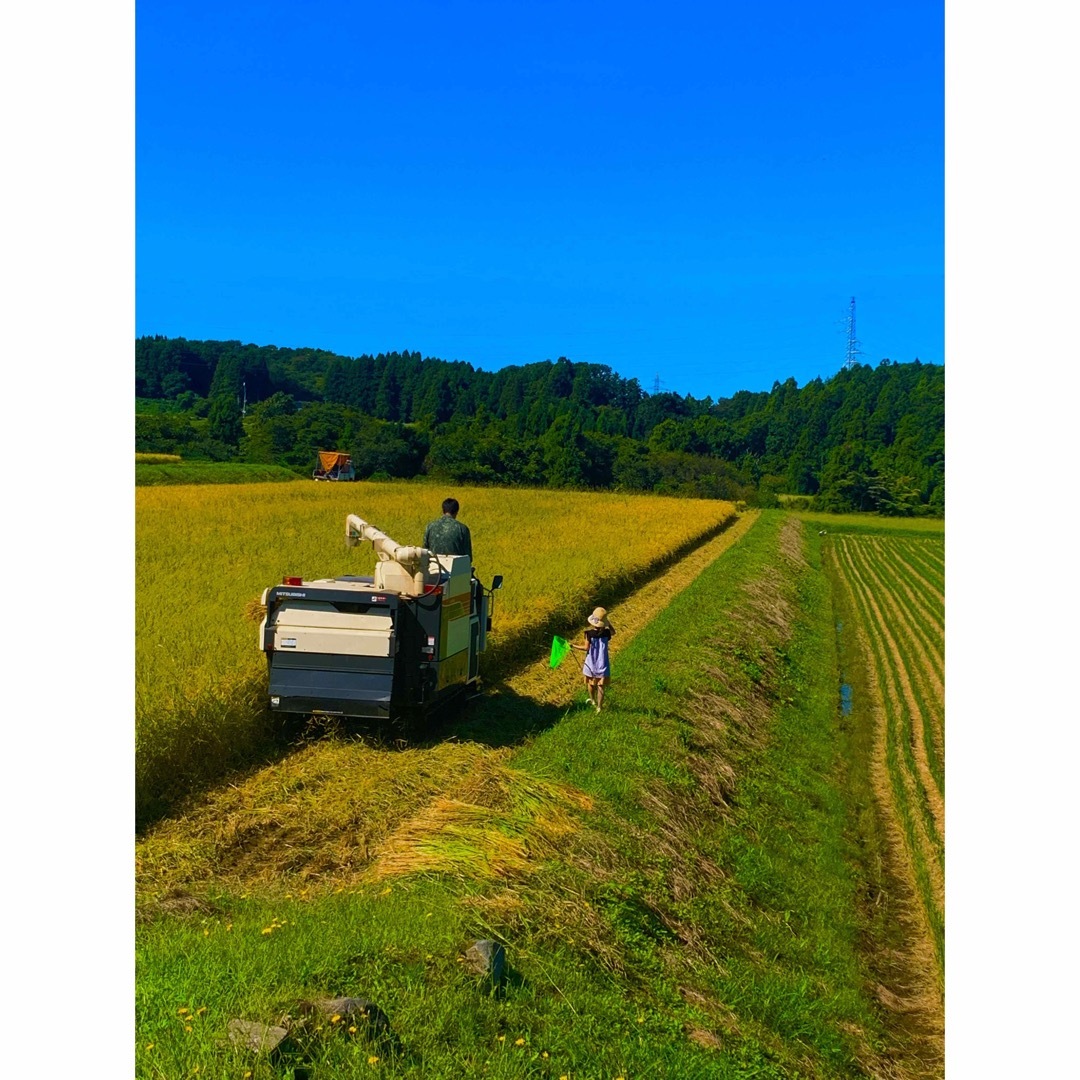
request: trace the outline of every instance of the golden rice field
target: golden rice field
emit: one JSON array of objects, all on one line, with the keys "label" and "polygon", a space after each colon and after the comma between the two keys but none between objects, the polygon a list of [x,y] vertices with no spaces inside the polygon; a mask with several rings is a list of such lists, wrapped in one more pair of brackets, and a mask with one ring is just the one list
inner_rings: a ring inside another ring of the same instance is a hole
[{"label": "golden rice field", "polygon": [[926,944],[930,969],[935,969],[938,994],[943,970],[944,903],[944,539],[894,536],[836,535],[830,544],[839,576],[857,626],[857,638],[865,663],[865,685],[859,688],[870,700],[854,705],[868,709],[874,725],[872,777],[899,872],[908,883],[914,900],[909,913],[913,929]]},{"label": "golden rice field", "polygon": [[[140,818],[154,812],[193,783],[245,762],[266,735],[265,657],[257,647],[257,624],[244,614],[265,588],[292,574],[311,578],[371,573],[376,559],[369,545],[346,550],[343,519],[354,512],[404,544],[419,544],[425,524],[440,513],[443,488],[401,483],[359,483],[344,485],[257,483],[136,488],[136,790]],[[505,582],[496,602],[494,631],[481,667],[491,678],[547,649],[553,629],[575,626],[593,606],[610,600],[687,546],[735,517],[732,503],[620,494],[455,488],[463,520],[472,531],[475,566],[483,582],[503,573]]]},{"label": "golden rice field", "polygon": [[135,464],[175,464],[180,463],[182,459],[180,455],[159,453],[145,453],[135,452]]}]

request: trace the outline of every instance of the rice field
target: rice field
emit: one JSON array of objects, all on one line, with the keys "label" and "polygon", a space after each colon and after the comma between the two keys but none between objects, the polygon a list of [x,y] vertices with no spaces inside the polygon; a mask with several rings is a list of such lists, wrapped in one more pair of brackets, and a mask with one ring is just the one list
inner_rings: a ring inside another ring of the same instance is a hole
[{"label": "rice field", "polygon": [[[874,726],[871,774],[899,872],[909,882],[915,900],[910,913],[913,925],[929,948],[939,989],[944,970],[944,543],[942,538],[890,535],[845,535],[831,536],[830,545],[837,573],[856,624],[856,638],[865,663],[865,682],[855,690],[855,711],[866,710]],[[857,700],[861,691],[869,700]]]},{"label": "rice field", "polygon": [[[193,784],[247,761],[266,739],[270,721],[265,708],[265,658],[257,646],[257,622],[246,616],[264,589],[290,574],[310,578],[371,573],[376,559],[369,545],[349,550],[344,543],[344,516],[355,512],[403,544],[419,544],[425,524],[439,514],[444,489],[414,484],[361,483],[342,485],[257,483],[253,484],[146,487],[136,489],[136,785],[139,816],[155,812]],[[471,527],[476,571],[485,584],[497,573],[506,579],[494,611],[494,631],[481,666],[489,680],[543,653],[553,632],[575,626],[594,605],[607,603],[735,516],[732,503],[620,494],[454,488],[463,521]]]}]

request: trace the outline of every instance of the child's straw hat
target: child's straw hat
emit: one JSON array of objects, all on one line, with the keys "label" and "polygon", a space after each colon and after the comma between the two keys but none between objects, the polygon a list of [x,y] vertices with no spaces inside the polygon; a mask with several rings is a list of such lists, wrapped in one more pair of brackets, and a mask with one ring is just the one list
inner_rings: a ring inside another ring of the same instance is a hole
[{"label": "child's straw hat", "polygon": [[609,628],[610,624],[607,618],[607,613],[605,608],[601,607],[597,607],[594,611],[588,618],[588,622],[595,627],[604,628]]}]

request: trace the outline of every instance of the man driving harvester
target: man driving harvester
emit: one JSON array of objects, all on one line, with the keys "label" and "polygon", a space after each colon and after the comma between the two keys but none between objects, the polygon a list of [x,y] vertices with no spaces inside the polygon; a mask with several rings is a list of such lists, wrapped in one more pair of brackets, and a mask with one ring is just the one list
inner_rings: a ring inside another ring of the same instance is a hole
[{"label": "man driving harvester", "polygon": [[437,554],[448,555],[464,555],[469,557],[471,566],[472,554],[471,534],[468,527],[457,520],[460,505],[455,498],[446,498],[442,505],[443,515],[428,525],[425,530],[422,546]]}]

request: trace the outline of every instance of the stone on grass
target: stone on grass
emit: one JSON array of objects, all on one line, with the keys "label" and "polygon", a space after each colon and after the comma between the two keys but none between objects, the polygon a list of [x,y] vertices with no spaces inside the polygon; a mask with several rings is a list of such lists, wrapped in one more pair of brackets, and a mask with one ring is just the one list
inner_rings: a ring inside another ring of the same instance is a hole
[{"label": "stone on grass", "polygon": [[254,1052],[270,1055],[279,1050],[288,1036],[287,1028],[240,1019],[233,1019],[228,1022],[227,1028],[229,1041],[235,1046],[243,1047]]},{"label": "stone on grass", "polygon": [[505,975],[506,966],[505,951],[502,945],[490,939],[483,939],[473,943],[465,953],[465,967],[475,974],[489,979],[493,987],[500,985]]},{"label": "stone on grass", "polygon": [[340,1024],[345,1031],[351,1026],[362,1028],[369,1037],[379,1037],[390,1033],[390,1023],[388,1017],[377,1005],[363,998],[357,997],[339,997],[302,1002],[298,1008],[302,1015],[309,1015],[319,1013],[331,1018],[336,1015],[341,1017]]}]

